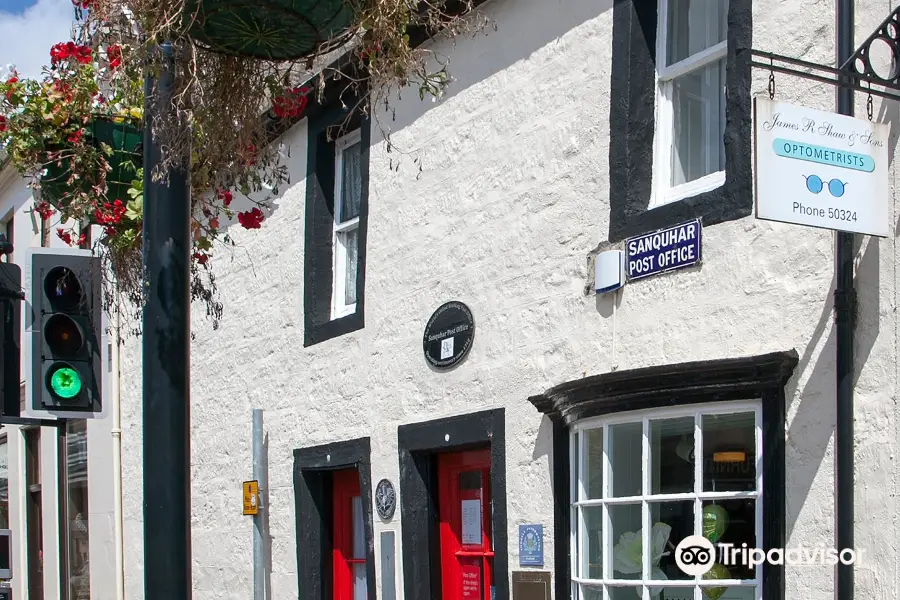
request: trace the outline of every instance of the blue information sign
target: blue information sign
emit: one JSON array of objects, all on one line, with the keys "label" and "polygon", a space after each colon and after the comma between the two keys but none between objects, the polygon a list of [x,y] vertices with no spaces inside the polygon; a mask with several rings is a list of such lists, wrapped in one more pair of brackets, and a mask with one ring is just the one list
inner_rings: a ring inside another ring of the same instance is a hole
[{"label": "blue information sign", "polygon": [[543,566],[543,525],[519,525],[519,562],[520,566]]},{"label": "blue information sign", "polygon": [[661,273],[694,265],[700,262],[702,253],[701,238],[702,228],[699,218],[670,228],[627,239],[625,244],[627,277],[630,281]]}]

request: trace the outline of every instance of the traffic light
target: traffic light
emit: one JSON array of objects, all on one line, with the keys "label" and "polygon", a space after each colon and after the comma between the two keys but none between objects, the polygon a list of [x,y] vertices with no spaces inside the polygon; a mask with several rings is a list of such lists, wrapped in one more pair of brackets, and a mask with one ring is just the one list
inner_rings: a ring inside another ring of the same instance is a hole
[{"label": "traffic light", "polygon": [[102,410],[102,320],[100,259],[87,250],[76,249],[36,248],[31,251],[31,278],[30,301],[33,320],[30,333],[31,353],[30,401],[32,412],[45,411],[51,416],[81,418],[97,417]]},{"label": "traffic light", "polygon": [[0,414],[9,417],[20,417],[20,375],[21,304],[23,297],[21,286],[21,270],[19,266],[11,263],[0,263],[0,355],[2,353],[0,383],[2,387],[2,406],[0,406]]}]

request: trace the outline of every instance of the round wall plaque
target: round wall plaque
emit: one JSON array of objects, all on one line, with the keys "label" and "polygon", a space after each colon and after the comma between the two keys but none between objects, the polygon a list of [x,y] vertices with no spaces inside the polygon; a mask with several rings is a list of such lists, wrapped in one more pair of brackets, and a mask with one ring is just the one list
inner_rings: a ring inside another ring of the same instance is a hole
[{"label": "round wall plaque", "polygon": [[444,304],[437,309],[427,323],[423,338],[423,346],[425,357],[432,366],[439,368],[450,368],[460,363],[469,351],[473,343],[475,324],[471,311],[463,302],[452,301]]},{"label": "round wall plaque", "polygon": [[377,511],[380,518],[384,520],[388,520],[393,516],[396,505],[396,494],[392,483],[386,479],[381,479],[376,487],[375,496],[375,502]]}]

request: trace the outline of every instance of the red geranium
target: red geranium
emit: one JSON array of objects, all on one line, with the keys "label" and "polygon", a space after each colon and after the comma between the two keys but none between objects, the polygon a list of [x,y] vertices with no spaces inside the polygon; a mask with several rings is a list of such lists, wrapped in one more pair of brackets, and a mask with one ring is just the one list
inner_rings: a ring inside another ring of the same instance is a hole
[{"label": "red geranium", "polygon": [[305,87],[299,88],[294,88],[289,90],[285,90],[284,94],[273,98],[273,111],[278,118],[284,118],[289,117],[296,118],[301,116],[308,103],[308,97],[309,89]]},{"label": "red geranium", "polygon": [[120,45],[112,45],[107,48],[107,57],[109,61],[109,65],[111,69],[116,69],[121,65],[122,59],[122,51]]},{"label": "red geranium", "polygon": [[2,115],[0,115],[0,133],[5,132],[7,127],[6,122],[6,117]]},{"label": "red geranium", "polygon": [[264,218],[262,211],[258,207],[254,207],[251,211],[241,212],[238,213],[238,220],[243,227],[247,229],[257,229],[261,227],[261,223]]},{"label": "red geranium", "polygon": [[227,207],[231,204],[233,197],[231,192],[227,190],[219,190],[217,195],[219,199],[223,202],[224,206]]}]

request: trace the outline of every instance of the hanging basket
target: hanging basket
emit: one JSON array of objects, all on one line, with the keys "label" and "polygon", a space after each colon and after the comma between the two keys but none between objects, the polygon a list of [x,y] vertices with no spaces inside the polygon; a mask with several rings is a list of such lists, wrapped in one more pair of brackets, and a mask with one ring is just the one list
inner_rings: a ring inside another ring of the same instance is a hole
[{"label": "hanging basket", "polygon": [[186,0],[185,6],[187,18],[194,19],[190,26],[190,34],[194,40],[212,51],[235,56],[259,58],[276,61],[300,59],[309,56],[322,44],[345,32],[353,22],[355,11],[346,0]]},{"label": "hanging basket", "polygon": [[[88,129],[89,142],[99,149],[106,143],[113,151],[107,158],[111,169],[106,175],[107,190],[106,199],[111,202],[118,198],[127,203],[129,199],[127,192],[142,165],[142,150],[143,132],[133,123],[126,120],[118,122],[105,118],[100,118],[92,122]],[[64,208],[71,189],[68,182],[70,175],[69,158],[45,163],[45,171],[41,178],[41,199],[58,208]],[[99,177],[95,177],[93,181],[81,180],[78,191],[88,191]]]}]

